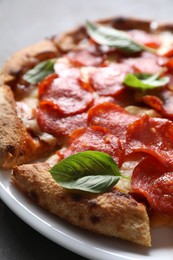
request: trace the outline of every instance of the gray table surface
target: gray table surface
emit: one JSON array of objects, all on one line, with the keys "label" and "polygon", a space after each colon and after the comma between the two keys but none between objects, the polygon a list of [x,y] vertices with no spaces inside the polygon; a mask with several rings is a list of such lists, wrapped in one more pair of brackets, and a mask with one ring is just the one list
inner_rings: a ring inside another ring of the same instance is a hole
[{"label": "gray table surface", "polygon": [[[10,55],[21,48],[38,41],[46,36],[50,36],[58,32],[60,33],[73,27],[85,22],[86,19],[94,20],[100,18],[118,16],[131,16],[141,18],[145,18],[161,22],[166,21],[173,22],[173,0],[86,0],[12,0],[0,0],[0,67]],[[59,259],[86,259],[81,256],[75,254],[57,245],[40,234],[25,223],[8,208],[0,198],[0,260],[36,260]]]}]

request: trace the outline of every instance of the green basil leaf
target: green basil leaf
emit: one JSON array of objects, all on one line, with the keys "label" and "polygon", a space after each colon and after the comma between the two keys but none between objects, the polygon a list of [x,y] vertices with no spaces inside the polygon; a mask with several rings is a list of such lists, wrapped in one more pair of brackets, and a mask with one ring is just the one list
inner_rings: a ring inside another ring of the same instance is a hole
[{"label": "green basil leaf", "polygon": [[66,158],[66,159],[62,160],[55,165],[49,170],[54,180],[58,183],[63,187],[69,189],[74,189],[86,191],[94,193],[100,193],[104,192],[108,190],[116,184],[121,177],[124,177],[120,173],[117,165],[111,156],[105,153],[96,151],[83,151],[85,152],[80,152]]},{"label": "green basil leaf", "polygon": [[91,175],[89,175],[73,181],[58,181],[59,184],[63,187],[67,189],[75,189],[83,191],[85,191],[93,193],[102,193],[107,191],[112,187],[119,181],[120,177],[116,176],[106,175],[99,175],[95,176]]},{"label": "green basil leaf", "polygon": [[86,23],[86,28],[88,33],[93,40],[99,44],[117,48],[123,50],[124,52],[131,53],[135,53],[140,52],[144,50],[150,51],[151,52],[155,52],[155,50],[151,48],[147,47],[136,42],[132,39],[131,39],[126,32],[109,27],[104,26],[92,23],[88,21]]},{"label": "green basil leaf", "polygon": [[48,60],[38,63],[35,67],[28,71],[23,75],[23,79],[29,83],[31,84],[35,84],[39,82],[47,76],[53,73],[54,72],[54,68],[55,60],[53,59],[49,59],[51,60]]},{"label": "green basil leaf", "polygon": [[159,77],[160,75],[160,73],[154,74],[155,75],[150,75],[146,76],[146,74],[134,74],[128,73],[125,77],[125,78],[123,82],[124,83],[128,86],[131,87],[143,90],[153,89],[159,87],[164,86],[169,82],[169,78],[167,77]]}]

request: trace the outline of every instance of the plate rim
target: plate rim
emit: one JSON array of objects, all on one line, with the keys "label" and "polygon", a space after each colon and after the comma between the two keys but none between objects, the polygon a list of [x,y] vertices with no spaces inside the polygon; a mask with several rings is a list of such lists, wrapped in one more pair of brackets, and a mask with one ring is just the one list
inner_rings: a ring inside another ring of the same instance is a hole
[{"label": "plate rim", "polygon": [[[105,240],[104,236],[100,238],[98,235],[92,234],[88,231],[82,230],[80,228],[72,226],[72,225],[59,218],[57,222],[57,217],[43,209],[37,205],[29,198],[23,194],[15,187],[11,181],[10,176],[10,172],[6,171],[0,170],[0,197],[3,202],[21,219],[28,225],[35,230],[55,243],[65,248],[70,251],[75,253],[83,257],[94,260],[105,260],[105,256],[107,260],[112,260],[116,258],[118,260],[126,259],[133,260],[145,259],[150,260],[158,260],[158,256],[152,255],[152,248],[148,249],[144,249],[142,246],[138,246],[139,252],[141,248],[142,254],[137,253],[136,256],[131,248],[137,247],[136,246],[127,241],[116,238],[105,238],[109,241],[114,241],[119,244],[123,248],[123,244],[132,252],[121,252],[120,250],[116,250],[116,246],[114,252],[107,250],[110,248],[108,247],[101,248],[100,241]],[[89,237],[95,243],[93,244],[89,243]],[[168,249],[163,249],[163,253],[166,253]],[[167,260],[172,260],[171,254],[169,259],[168,257]],[[67,227],[65,230],[64,222]],[[172,251],[173,247],[169,250]]]}]

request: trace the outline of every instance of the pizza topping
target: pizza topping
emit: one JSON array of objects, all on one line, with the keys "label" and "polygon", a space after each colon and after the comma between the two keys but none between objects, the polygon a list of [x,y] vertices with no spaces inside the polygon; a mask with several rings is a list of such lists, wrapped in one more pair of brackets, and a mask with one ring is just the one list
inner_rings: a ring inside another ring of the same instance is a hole
[{"label": "pizza topping", "polygon": [[135,89],[124,87],[121,92],[117,94],[114,98],[114,103],[115,103],[123,107],[125,107],[131,105],[136,105],[136,98],[134,90]]},{"label": "pizza topping", "polygon": [[[69,78],[57,78],[53,80],[51,84],[47,85],[44,91],[40,90],[40,102],[46,104],[53,107],[54,110],[57,109],[57,111],[63,115],[73,115],[75,114],[84,112],[86,109],[90,107],[93,102],[94,97],[92,93],[83,88],[82,87],[79,82],[79,81],[73,78],[67,77]],[[42,88],[42,84],[44,85],[44,80],[41,84],[41,90]]]},{"label": "pizza topping", "polygon": [[134,169],[138,164],[145,156],[143,153],[134,153],[127,156],[126,156],[124,161],[119,170],[121,170],[120,171],[122,175],[128,177],[126,178],[121,178],[117,184],[115,188],[125,193],[130,193],[131,189],[131,177]]},{"label": "pizza topping", "polygon": [[52,84],[53,80],[57,78],[58,76],[58,75],[54,73],[55,74],[52,74],[43,79],[42,81],[38,83],[38,90],[39,98],[41,98],[47,90],[48,86]]},{"label": "pizza topping", "polygon": [[53,73],[54,73],[54,69],[55,59],[52,59],[48,60],[38,63],[35,67],[28,71],[23,75],[23,79],[27,82],[31,84],[36,84],[46,77],[47,76]]},{"label": "pizza topping", "polygon": [[70,63],[67,58],[64,57],[62,58],[57,59],[57,60],[54,66],[55,73],[60,77],[65,78],[70,77],[76,79],[78,79],[80,76],[80,72],[79,68],[73,67]]},{"label": "pizza topping", "polygon": [[151,117],[157,117],[161,118],[162,117],[156,110],[146,107],[144,107],[131,105],[126,107],[125,106],[125,110],[132,115],[135,115],[139,117],[140,116],[149,115]]},{"label": "pizza topping", "polygon": [[23,123],[27,129],[32,130],[34,131],[32,132],[38,133],[36,134],[40,133],[40,130],[36,120],[36,112],[37,102],[38,102],[36,98],[26,98],[21,102],[22,101],[16,102],[16,105],[17,113],[19,117],[23,122]]},{"label": "pizza topping", "polygon": [[46,132],[41,130],[37,119],[37,109],[38,99],[31,93],[30,92],[30,96],[22,100],[23,101],[16,102],[16,106],[17,112],[18,115],[21,119],[27,130],[30,135],[32,135],[32,137],[40,140],[52,145],[55,145],[56,141],[55,137],[51,135]]},{"label": "pizza topping", "polygon": [[74,115],[64,117],[55,109],[53,107],[46,104],[40,104],[38,111],[38,115],[37,117],[38,123],[41,129],[45,132],[51,134],[56,137],[66,136],[68,135],[74,130],[81,127],[81,124],[84,128],[87,124],[87,114],[86,112]]},{"label": "pizza topping", "polygon": [[160,77],[161,72],[153,75],[139,74],[132,74],[128,73],[125,77],[123,82],[128,86],[131,87],[143,90],[151,89],[159,87],[164,86],[169,83],[169,77]]},{"label": "pizza topping", "polygon": [[124,109],[120,106],[112,103],[106,102],[108,103],[103,103],[93,107],[88,111],[88,125],[99,125],[103,127],[105,127],[113,134],[117,137],[121,139],[121,140],[125,138],[126,130],[128,125],[138,119],[138,117],[131,115]]},{"label": "pizza topping", "polygon": [[114,97],[110,96],[102,96],[96,95],[95,98],[93,105],[93,106],[107,102],[112,103],[116,103]]},{"label": "pizza topping", "polygon": [[173,101],[173,93],[171,90],[167,89],[163,89],[161,90],[156,92],[155,90],[154,93],[149,93],[144,96],[143,97],[142,99],[144,103],[153,108],[160,113],[166,117],[173,119],[173,105],[172,107]]},{"label": "pizza topping", "polygon": [[63,154],[65,158],[75,153],[88,150],[91,150],[104,152],[112,156],[115,161],[118,165],[119,166],[121,165],[124,159],[124,149],[119,139],[108,131],[107,129],[100,126],[93,126],[85,128],[79,129],[73,132],[70,136],[67,144],[67,148],[64,150],[62,150],[62,154]]},{"label": "pizza topping", "polygon": [[80,49],[82,50],[78,50],[68,53],[68,55],[67,56],[71,63],[76,66],[96,66],[100,65],[103,61],[103,60],[102,56],[96,55],[88,50],[86,49]]},{"label": "pizza topping", "polygon": [[160,48],[158,50],[158,54],[161,55],[165,56],[166,57],[171,57],[173,54],[173,34],[169,31],[164,31],[159,34],[159,37],[161,44]]},{"label": "pizza topping", "polygon": [[123,63],[124,63],[132,67],[135,73],[139,73],[152,74],[156,74],[161,72],[163,68],[163,66],[162,62],[164,63],[165,61],[159,59],[158,56],[149,54],[149,55],[143,54],[143,55],[139,57],[123,59]]},{"label": "pizza topping", "polygon": [[161,161],[169,164],[170,166],[173,162],[172,158],[173,154],[173,123],[170,121],[166,119],[158,118],[151,118],[147,115],[145,115],[128,126],[127,130],[126,141],[127,144],[126,151],[127,154],[133,152],[144,152],[151,155],[155,157]]},{"label": "pizza topping", "polygon": [[92,86],[99,95],[106,96],[114,96],[120,93],[124,87],[123,85],[123,81],[125,76],[128,72],[132,72],[132,70],[129,66],[125,64],[121,64],[117,63],[106,67],[98,68],[90,74],[90,82]]},{"label": "pizza topping", "polygon": [[50,172],[55,181],[65,188],[70,189],[75,189],[95,193],[101,193],[105,192],[109,190],[119,181],[120,177],[122,177],[115,162],[112,157],[105,153],[96,151],[83,151],[85,152],[80,152],[70,156],[67,158],[59,162],[50,169]]},{"label": "pizza topping", "polygon": [[56,61],[54,65],[54,69],[55,73],[61,76],[61,72],[63,72],[63,71],[72,67],[69,61],[66,57],[62,56],[63,57],[59,57]]},{"label": "pizza topping", "polygon": [[156,49],[160,47],[161,43],[161,42],[158,36],[154,35],[152,35],[144,31],[135,29],[133,30],[128,30],[127,32],[130,37],[135,41],[139,43],[148,47]]},{"label": "pizza topping", "polygon": [[134,41],[128,34],[123,31],[117,30],[113,28],[100,25],[92,23],[88,21],[86,24],[87,31],[91,38],[97,43],[102,45],[106,45],[112,47],[114,47],[128,53],[138,53],[144,50],[151,51],[149,52],[154,52],[154,49],[144,46],[146,45],[141,45],[141,44]]},{"label": "pizza topping", "polygon": [[159,161],[151,156],[148,156],[140,162],[139,163],[135,168],[132,175],[132,183],[131,181],[132,189],[132,193],[138,193],[146,197],[150,205],[155,211],[165,213],[163,214],[173,215],[173,167],[169,168],[168,166],[163,164]]}]

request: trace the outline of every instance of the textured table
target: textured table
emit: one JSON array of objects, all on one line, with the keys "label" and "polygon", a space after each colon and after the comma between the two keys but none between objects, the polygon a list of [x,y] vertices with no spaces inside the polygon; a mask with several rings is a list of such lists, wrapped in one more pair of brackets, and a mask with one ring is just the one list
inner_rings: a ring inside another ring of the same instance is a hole
[{"label": "textured table", "polygon": [[[173,1],[171,0],[98,0],[48,0],[30,0],[26,1],[18,0],[0,0],[0,33],[1,37],[0,48],[0,66],[14,52],[25,46],[40,40],[46,36],[50,36],[58,32],[60,33],[73,27],[85,22],[86,19],[93,19],[116,16],[135,16],[139,18],[146,18],[159,21],[172,21]],[[43,236],[26,224],[18,217],[0,200],[0,260],[35,260],[60,259],[86,259],[81,256],[75,254],[57,245]]]}]

